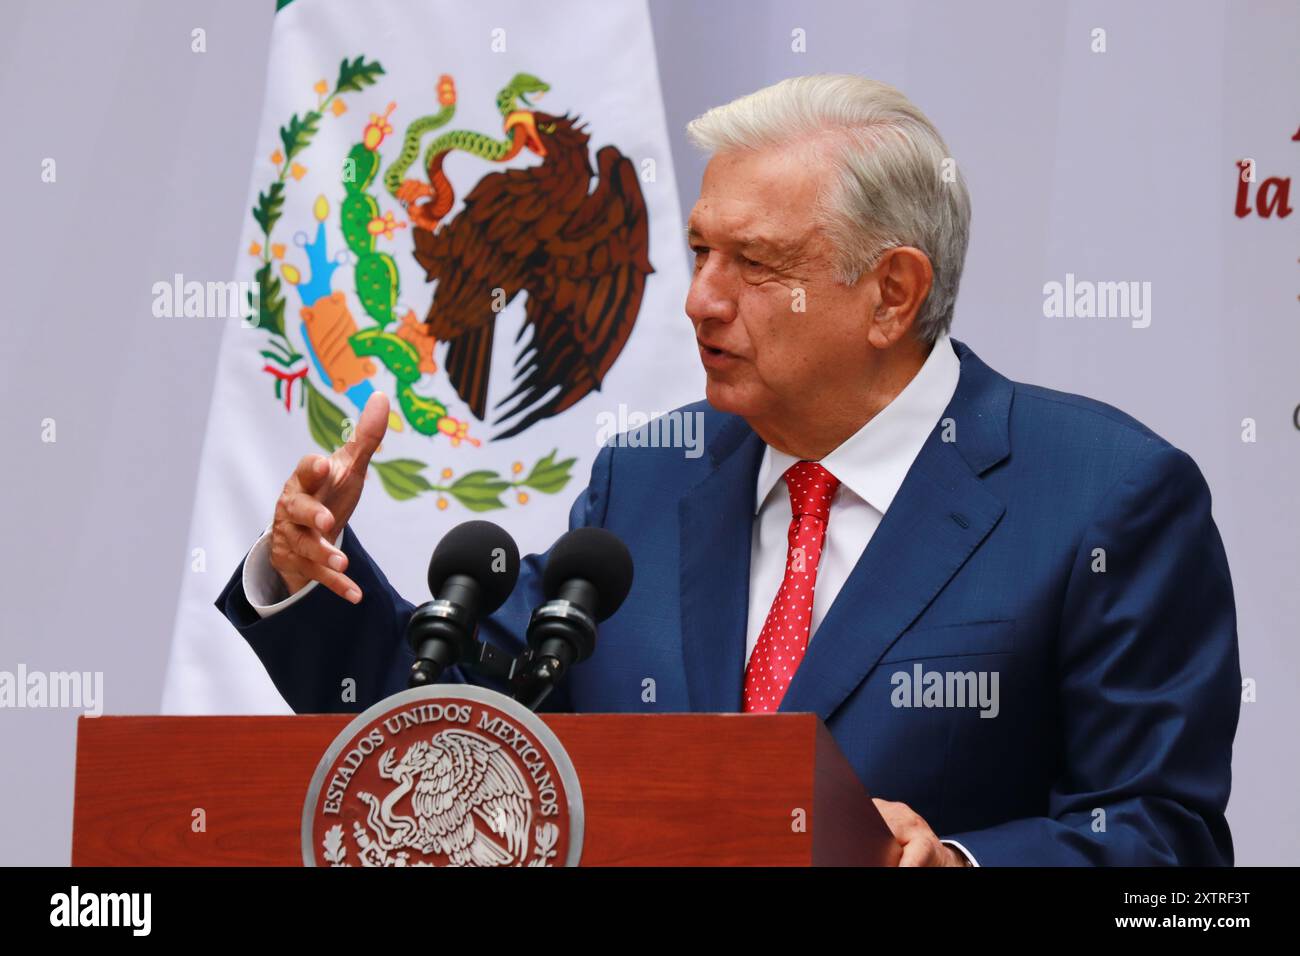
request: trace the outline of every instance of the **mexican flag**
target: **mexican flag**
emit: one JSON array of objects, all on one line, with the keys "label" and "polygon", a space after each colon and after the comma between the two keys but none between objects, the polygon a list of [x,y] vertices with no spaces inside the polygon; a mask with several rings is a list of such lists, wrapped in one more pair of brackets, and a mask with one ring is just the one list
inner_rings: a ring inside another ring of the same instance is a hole
[{"label": "mexican flag", "polygon": [[274,23],[266,91],[235,275],[249,292],[249,316],[231,321],[221,345],[162,707],[168,713],[268,713],[289,711],[251,651],[212,602],[270,519],[277,496],[301,455],[338,448],[373,390],[386,392],[392,409],[389,432],[374,460],[352,527],[395,586],[412,601],[428,600],[425,572],[433,546],[451,526],[477,517],[497,521],[514,535],[524,553],[544,550],[566,528],[569,506],[586,485],[593,456],[614,431],[703,396],[703,379],[683,306],[689,275],[648,14],[644,3],[495,2],[280,0]]}]

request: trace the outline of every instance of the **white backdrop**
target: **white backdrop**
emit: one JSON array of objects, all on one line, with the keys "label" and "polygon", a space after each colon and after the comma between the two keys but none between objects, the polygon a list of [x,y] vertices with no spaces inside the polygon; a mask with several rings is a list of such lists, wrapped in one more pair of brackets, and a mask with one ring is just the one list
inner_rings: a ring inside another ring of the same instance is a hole
[{"label": "white backdrop", "polygon": [[[1300,174],[1299,6],[1292,3],[902,3],[653,2],[650,11],[682,212],[693,203],[703,163],[685,144],[681,126],[705,108],[788,75],[853,70],[899,85],[936,121],[968,178],[975,206],[972,242],[953,331],[994,367],[1018,379],[1098,397],[1127,411],[1194,456],[1210,484],[1236,587],[1243,674],[1257,682],[1257,700],[1242,706],[1229,815],[1240,864],[1292,864],[1300,852],[1300,787],[1299,533],[1294,486],[1300,463],[1298,348],[1300,217],[1235,217],[1236,160],[1253,157],[1260,179]],[[270,3],[30,3],[11,4],[0,43],[0,88],[25,117],[0,153],[0,172],[11,185],[0,266],[9,301],[0,341],[6,547],[1,584],[0,669],[101,670],[109,714],[158,711],[168,644],[190,552],[189,523],[220,335],[217,323],[154,319],[149,313],[150,285],[176,272],[225,276],[244,218],[266,64]],[[0,760],[22,784],[0,792],[0,862],[63,863],[68,859],[75,715],[67,711],[0,711]],[[1043,286],[1069,273],[1083,280],[1151,282],[1152,324],[1141,330],[1120,319],[1044,319]],[[190,29],[208,28],[208,53],[190,54]],[[40,182],[40,161],[59,157],[59,183]],[[58,443],[40,442],[40,422],[58,420]],[[209,567],[207,587],[215,596],[229,569]],[[1105,29],[1106,53],[1092,53],[1095,29]],[[1257,441],[1241,441],[1247,418],[1255,421]],[[790,48],[796,30],[803,30],[805,53]]]}]

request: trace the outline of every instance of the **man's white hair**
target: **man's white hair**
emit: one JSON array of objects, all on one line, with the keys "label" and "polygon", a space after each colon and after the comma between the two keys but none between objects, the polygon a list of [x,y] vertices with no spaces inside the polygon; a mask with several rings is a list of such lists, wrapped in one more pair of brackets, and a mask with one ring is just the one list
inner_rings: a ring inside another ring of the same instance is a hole
[{"label": "man's white hair", "polygon": [[849,285],[875,266],[885,250],[902,245],[918,248],[929,257],[934,273],[931,289],[916,318],[915,332],[923,340],[931,343],[950,328],[969,235],[970,201],[965,182],[935,126],[902,92],[886,84],[855,75],[815,75],[787,79],[712,109],[689,123],[686,132],[697,146],[712,153],[803,143],[831,145],[838,172],[831,188],[818,198],[820,221],[837,252],[836,278]]}]

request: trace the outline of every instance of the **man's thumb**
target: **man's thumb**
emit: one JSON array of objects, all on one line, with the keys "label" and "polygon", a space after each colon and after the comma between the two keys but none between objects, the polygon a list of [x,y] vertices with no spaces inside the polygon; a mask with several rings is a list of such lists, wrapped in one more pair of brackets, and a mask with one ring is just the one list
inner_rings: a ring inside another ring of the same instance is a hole
[{"label": "man's thumb", "polygon": [[387,396],[383,393],[376,391],[371,395],[364,408],[355,429],[351,444],[354,463],[359,467],[364,469],[386,433],[389,419],[389,404]]}]

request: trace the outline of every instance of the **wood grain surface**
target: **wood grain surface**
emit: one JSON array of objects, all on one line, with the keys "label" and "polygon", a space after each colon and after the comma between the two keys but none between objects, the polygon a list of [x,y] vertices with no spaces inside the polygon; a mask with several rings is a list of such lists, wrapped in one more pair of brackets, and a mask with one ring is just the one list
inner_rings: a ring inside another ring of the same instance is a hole
[{"label": "wood grain surface", "polygon": [[[565,746],[580,778],[586,818],[582,866],[865,865],[888,863],[896,848],[864,789],[820,721],[812,714],[541,715]],[[321,756],[352,715],[203,717],[109,716],[79,719],[72,861],[74,865],[301,865],[300,821],[310,779]],[[206,829],[195,833],[194,821],[201,809]]]}]

